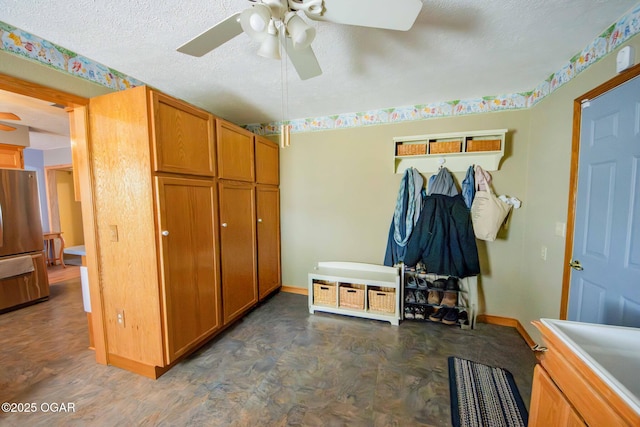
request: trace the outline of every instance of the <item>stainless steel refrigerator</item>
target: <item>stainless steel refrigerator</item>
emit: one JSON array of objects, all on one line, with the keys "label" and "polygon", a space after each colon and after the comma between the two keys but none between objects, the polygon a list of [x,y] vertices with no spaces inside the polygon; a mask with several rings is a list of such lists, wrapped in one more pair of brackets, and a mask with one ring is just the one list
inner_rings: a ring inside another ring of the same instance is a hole
[{"label": "stainless steel refrigerator", "polygon": [[49,295],[49,288],[43,250],[43,239],[36,173],[31,171],[8,169],[0,169],[0,313],[25,306],[37,302],[48,299]]}]

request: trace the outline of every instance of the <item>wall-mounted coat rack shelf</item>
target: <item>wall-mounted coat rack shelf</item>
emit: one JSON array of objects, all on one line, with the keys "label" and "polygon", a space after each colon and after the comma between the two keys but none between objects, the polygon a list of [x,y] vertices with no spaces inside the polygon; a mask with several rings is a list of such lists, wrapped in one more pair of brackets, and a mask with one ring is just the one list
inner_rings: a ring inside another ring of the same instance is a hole
[{"label": "wall-mounted coat rack shelf", "polygon": [[499,169],[499,165],[504,153],[507,128],[497,130],[491,130],[447,133],[398,137],[394,137],[394,172],[400,174],[410,167],[414,167],[421,172],[436,172],[440,166],[446,167],[452,172],[464,172],[472,164],[479,165],[487,171],[494,171]]}]

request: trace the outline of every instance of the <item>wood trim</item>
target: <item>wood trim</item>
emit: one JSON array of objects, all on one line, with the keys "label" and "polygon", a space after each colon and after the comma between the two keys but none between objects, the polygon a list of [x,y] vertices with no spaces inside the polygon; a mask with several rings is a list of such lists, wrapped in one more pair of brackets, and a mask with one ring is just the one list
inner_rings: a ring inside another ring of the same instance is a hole
[{"label": "wood trim", "polygon": [[284,292],[302,295],[308,296],[308,290],[307,288],[303,288],[290,286],[283,286],[285,285],[281,286],[281,291]]},{"label": "wood trim", "polygon": [[69,107],[88,105],[89,101],[88,98],[78,96],[32,82],[20,79],[6,74],[0,73],[0,89],[46,101],[54,102]]},{"label": "wood trim", "polygon": [[564,257],[560,312],[558,317],[562,320],[567,319],[571,274],[571,268],[568,264],[572,261],[573,253],[575,218],[578,178],[581,120],[582,102],[599,96],[636,77],[640,74],[640,64],[638,64],[619,74],[575,99],[573,105],[573,120],[571,157],[570,164],[570,173],[566,235]]},{"label": "wood trim", "polygon": [[173,365],[169,365],[165,367],[161,367],[150,365],[148,365],[135,361],[114,354],[108,353],[109,364],[111,365],[155,380],[168,371]]},{"label": "wood trim", "polygon": [[536,345],[535,341],[533,340],[522,325],[517,319],[498,316],[483,314],[479,314],[476,318],[476,322],[482,323],[491,324],[502,326],[506,326],[515,328],[525,341],[530,348]]}]

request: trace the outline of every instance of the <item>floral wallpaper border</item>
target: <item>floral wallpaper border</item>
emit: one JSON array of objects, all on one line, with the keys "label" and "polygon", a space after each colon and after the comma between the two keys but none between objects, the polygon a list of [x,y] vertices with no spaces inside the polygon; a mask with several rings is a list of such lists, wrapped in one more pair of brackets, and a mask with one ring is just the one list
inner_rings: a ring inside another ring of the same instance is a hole
[{"label": "floral wallpaper border", "polygon": [[[434,118],[529,108],[568,82],[591,65],[601,59],[640,31],[640,4],[628,14],[612,25],[579,53],[572,58],[558,71],[551,75],[531,91],[527,92],[486,97],[397,107],[360,112],[275,122],[250,124],[245,126],[248,130],[261,135],[279,134],[281,125],[289,125],[292,133],[340,129],[381,124],[396,123]],[[0,21],[0,49],[32,60],[116,90],[121,90],[145,84],[140,81],[45,40]]]}]

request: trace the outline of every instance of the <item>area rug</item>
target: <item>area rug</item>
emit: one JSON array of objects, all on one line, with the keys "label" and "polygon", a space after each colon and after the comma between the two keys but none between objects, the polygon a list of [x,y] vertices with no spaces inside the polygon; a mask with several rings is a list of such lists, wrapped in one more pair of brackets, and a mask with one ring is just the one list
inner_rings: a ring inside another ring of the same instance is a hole
[{"label": "area rug", "polygon": [[448,357],[452,423],[454,427],[507,427],[518,426],[527,427],[528,413],[516,385],[512,374],[506,370],[455,357]]}]

